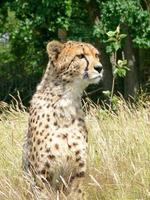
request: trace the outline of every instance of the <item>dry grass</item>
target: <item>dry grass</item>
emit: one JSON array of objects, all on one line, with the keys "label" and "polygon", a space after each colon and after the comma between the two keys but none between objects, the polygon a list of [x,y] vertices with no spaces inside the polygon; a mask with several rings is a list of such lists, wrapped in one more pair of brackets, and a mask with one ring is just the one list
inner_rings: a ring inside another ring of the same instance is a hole
[{"label": "dry grass", "polygon": [[[122,100],[117,109],[117,114],[112,113],[94,106],[92,106],[86,117],[87,124],[89,131],[89,165],[88,174],[86,179],[85,188],[88,200],[150,200],[150,169],[149,165],[150,161],[150,105],[142,106],[132,109],[128,107]],[[0,200],[22,200],[33,199],[32,194],[27,189],[22,176],[21,165],[22,145],[23,135],[27,122],[27,113],[19,110],[12,109],[0,115]]]}]

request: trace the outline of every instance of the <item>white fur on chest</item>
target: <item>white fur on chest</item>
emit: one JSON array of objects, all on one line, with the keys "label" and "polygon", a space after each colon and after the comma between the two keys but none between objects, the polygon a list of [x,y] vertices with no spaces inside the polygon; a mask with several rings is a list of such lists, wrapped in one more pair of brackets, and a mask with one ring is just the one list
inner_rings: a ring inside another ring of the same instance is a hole
[{"label": "white fur on chest", "polygon": [[69,92],[67,93],[60,99],[59,100],[57,103],[57,108],[61,108],[63,111],[63,113],[62,113],[66,119],[70,120],[71,116],[76,116],[79,110],[83,111],[81,109],[81,104],[80,97],[74,96],[72,95],[74,94]]},{"label": "white fur on chest", "polygon": [[87,82],[82,83],[78,80],[75,80],[72,84],[68,85],[68,86],[64,92],[62,97],[59,101],[59,105],[62,107],[80,107],[81,105],[81,98],[83,91],[87,86],[88,85]]}]

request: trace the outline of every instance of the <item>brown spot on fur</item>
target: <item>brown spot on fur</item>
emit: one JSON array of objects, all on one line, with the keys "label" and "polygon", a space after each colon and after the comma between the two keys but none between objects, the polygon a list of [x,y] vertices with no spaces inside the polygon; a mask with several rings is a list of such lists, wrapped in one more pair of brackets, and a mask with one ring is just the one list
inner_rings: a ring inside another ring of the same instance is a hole
[{"label": "brown spot on fur", "polygon": [[66,124],[63,126],[66,128],[68,128],[68,125]]},{"label": "brown spot on fur", "polygon": [[54,122],[54,126],[57,126],[58,125],[56,121]]},{"label": "brown spot on fur", "polygon": [[47,174],[46,173],[46,170],[44,168],[43,171],[42,169],[40,173],[43,175]]},{"label": "brown spot on fur", "polygon": [[76,176],[79,177],[84,177],[85,176],[85,172],[82,171],[82,172],[77,173]]},{"label": "brown spot on fur", "polygon": [[47,121],[50,122],[50,118],[47,118]]},{"label": "brown spot on fur", "polygon": [[32,153],[32,159],[34,162],[35,158],[34,155]]},{"label": "brown spot on fur", "polygon": [[47,181],[50,183],[52,181],[53,177],[54,176],[50,175],[46,177]]},{"label": "brown spot on fur", "polygon": [[80,161],[81,159],[81,157],[77,157],[79,158],[76,158],[76,162]]},{"label": "brown spot on fur", "polygon": [[45,107],[48,108],[50,107],[50,104],[49,104]]},{"label": "brown spot on fur", "polygon": [[38,145],[42,142],[41,141],[39,138],[37,141],[37,145]]},{"label": "brown spot on fur", "polygon": [[35,168],[38,168],[40,166],[36,163],[38,162],[35,163]]},{"label": "brown spot on fur", "polygon": [[77,155],[81,154],[80,153],[80,150],[78,150],[74,153]]},{"label": "brown spot on fur", "polygon": [[80,162],[82,163],[79,163],[79,167],[83,167],[85,165],[84,162]]},{"label": "brown spot on fur", "polygon": [[47,134],[44,138],[46,140],[48,136]]},{"label": "brown spot on fur", "polygon": [[54,83],[55,86],[59,86],[59,83],[57,82]]},{"label": "brown spot on fur", "polygon": [[36,135],[38,135],[38,133],[40,132],[36,131]]},{"label": "brown spot on fur", "polygon": [[38,157],[38,152],[36,152],[36,157]]},{"label": "brown spot on fur", "polygon": [[50,148],[47,148],[46,151],[48,154],[50,152]]},{"label": "brown spot on fur", "polygon": [[53,155],[48,155],[48,159],[51,160],[55,159],[55,156]]},{"label": "brown spot on fur", "polygon": [[48,124],[46,125],[45,126],[46,129],[50,127],[49,126]]},{"label": "brown spot on fur", "polygon": [[45,167],[49,168],[50,167],[50,163],[48,162],[46,162],[45,165]]},{"label": "brown spot on fur", "polygon": [[75,176],[71,176],[70,181],[72,182],[75,178]]},{"label": "brown spot on fur", "polygon": [[67,156],[67,162],[70,158],[70,156]]},{"label": "brown spot on fur", "polygon": [[84,119],[80,118],[77,119],[81,122],[84,122]]},{"label": "brown spot on fur", "polygon": [[63,139],[67,138],[67,134],[63,134],[62,137]]},{"label": "brown spot on fur", "polygon": [[73,146],[77,146],[79,144],[74,142],[73,145]]},{"label": "brown spot on fur", "polygon": [[82,190],[80,189],[78,189],[78,193],[82,193]]},{"label": "brown spot on fur", "polygon": [[40,152],[43,148],[44,147],[40,147]]},{"label": "brown spot on fur", "polygon": [[75,119],[73,118],[71,123],[73,124],[75,121]]},{"label": "brown spot on fur", "polygon": [[64,118],[64,115],[60,113],[60,118]]},{"label": "brown spot on fur", "polygon": [[55,144],[55,148],[58,150],[59,149],[59,145],[57,144]]},{"label": "brown spot on fur", "polygon": [[52,93],[49,94],[52,96],[54,96],[54,94]]},{"label": "brown spot on fur", "polygon": [[40,134],[41,137],[43,135],[43,131],[41,131]]}]

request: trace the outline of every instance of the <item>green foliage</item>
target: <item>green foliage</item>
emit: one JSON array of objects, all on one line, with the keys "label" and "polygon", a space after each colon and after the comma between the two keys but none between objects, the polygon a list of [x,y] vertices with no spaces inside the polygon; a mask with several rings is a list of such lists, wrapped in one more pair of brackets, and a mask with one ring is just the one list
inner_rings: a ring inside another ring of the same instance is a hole
[{"label": "green foliage", "polygon": [[122,38],[123,40],[126,36],[126,34],[121,34],[120,31],[120,26],[117,26],[116,30],[114,31],[110,31],[107,33],[106,33],[108,37],[107,43],[106,50],[113,58],[112,64],[113,74],[114,78],[118,76],[120,77],[124,77],[126,74],[126,70],[129,70],[127,66],[127,61],[126,59],[120,60],[118,59],[117,61],[117,53],[120,48],[121,50],[121,46]]},{"label": "green foliage", "polygon": [[118,60],[117,63],[116,68],[113,73],[115,77],[116,76],[118,75],[120,77],[125,77],[126,75],[127,70],[129,70],[129,68],[127,66],[127,60]]},{"label": "green foliage", "polygon": [[109,30],[113,30],[119,23],[124,33],[126,33],[129,29],[129,33],[135,45],[139,47],[149,48],[150,46],[150,15],[148,11],[143,10],[140,4],[140,0],[132,0],[128,1],[124,0],[115,0],[111,1],[111,0],[104,1],[96,0],[99,4],[100,16],[100,20],[97,20],[95,24],[94,31],[94,35],[99,38],[103,39],[103,42],[106,42],[107,39],[106,34]]},{"label": "green foliage", "polygon": [[[27,72],[37,71],[38,73],[39,69],[41,74],[43,69],[36,66],[45,66],[46,64],[45,46],[47,41],[53,39],[57,39],[57,33],[58,27],[68,29],[69,25],[70,18],[72,10],[71,4],[71,0],[66,0],[64,1],[60,0],[56,2],[47,0],[44,0],[40,2],[38,1],[35,2],[30,0],[29,1],[25,0],[20,1],[14,0],[15,1],[8,3],[8,7],[12,13],[12,9],[15,13],[15,17],[18,22],[18,24],[12,29],[8,22],[8,29],[5,30],[9,32],[12,48],[12,53],[20,59],[19,66],[21,61],[22,65],[28,66]],[[10,19],[9,12],[8,13],[8,19]]]},{"label": "green foliage", "polygon": [[112,87],[111,91],[104,91],[103,93],[110,99],[111,107],[114,108],[116,103],[117,103],[117,99],[115,95],[114,97],[115,82],[117,77],[125,77],[126,75],[127,70],[129,70],[129,68],[127,66],[127,60],[123,58],[122,60],[118,59],[117,58],[117,53],[119,49],[121,49],[122,40],[126,37],[126,34],[124,34],[120,33],[120,26],[117,26],[116,30],[114,31],[110,31],[106,33],[108,37],[107,42],[106,51],[110,54],[111,60],[112,64],[112,72],[113,76]]},{"label": "green foliage", "polygon": [[[1,85],[2,89],[9,86],[10,89],[9,92],[14,94],[17,89],[19,88],[21,97],[30,92],[29,96],[26,101],[30,98],[37,82],[42,75],[43,71],[46,66],[48,60],[45,48],[48,41],[55,39],[60,39],[58,36],[58,29],[62,29],[66,31],[67,35],[67,39],[87,41],[99,45],[98,40],[104,43],[107,53],[110,54],[115,51],[117,51],[123,46],[122,40],[128,32],[132,38],[132,42],[139,47],[150,47],[150,39],[149,12],[143,10],[140,4],[140,0],[132,0],[128,1],[124,0],[94,0],[96,1],[88,0],[83,1],[75,0],[76,1],[68,0],[56,0],[58,1],[48,0],[37,1],[29,0],[7,0],[0,3],[0,36],[4,33],[9,33],[9,41],[4,48],[0,46],[1,69],[0,70]],[[119,67],[119,62],[116,66],[116,73],[124,77],[126,69],[123,67]],[[122,33],[117,36],[116,33],[109,30],[114,30],[119,23],[120,25]],[[8,91],[6,89],[5,92],[0,92],[3,98]],[[5,74],[5,80],[3,74]]]},{"label": "green foliage", "polygon": [[[92,26],[89,22],[89,20],[85,21],[88,17],[88,14],[85,8],[85,2],[81,2],[78,0],[74,1],[70,0],[60,0],[56,1],[50,0],[35,1],[29,0],[15,0],[11,1],[7,0],[0,9],[0,33],[9,33],[9,44],[8,42],[9,49],[6,53],[7,57],[11,56],[11,59],[5,59],[4,55],[1,50],[0,55],[1,58],[3,55],[3,61],[0,65],[1,69],[0,73],[0,77],[2,81],[1,88],[1,98],[9,100],[8,99],[9,92],[15,96],[18,89],[22,98],[28,94],[27,98],[23,99],[23,102],[27,102],[35,89],[35,86],[39,79],[42,75],[43,71],[47,64],[48,58],[46,52],[46,45],[49,40],[58,39],[58,29],[64,29],[67,33],[68,38],[77,40],[81,40],[84,37],[86,41],[92,34]],[[8,63],[5,66],[4,62]],[[6,74],[5,79],[3,74]],[[10,89],[5,90],[6,87]]]},{"label": "green foliage", "polygon": [[109,53],[117,52],[121,47],[121,43],[122,39],[126,37],[128,35],[124,34],[120,34],[120,27],[119,25],[115,31],[109,31],[106,33],[108,37],[108,41],[107,39],[106,44],[107,42],[106,47],[106,52]]}]

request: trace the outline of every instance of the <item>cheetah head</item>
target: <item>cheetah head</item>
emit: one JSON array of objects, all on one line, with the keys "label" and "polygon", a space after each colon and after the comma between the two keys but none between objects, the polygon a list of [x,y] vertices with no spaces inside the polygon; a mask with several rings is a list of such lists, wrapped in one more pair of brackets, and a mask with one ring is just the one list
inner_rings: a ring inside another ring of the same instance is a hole
[{"label": "cheetah head", "polygon": [[61,43],[57,41],[53,41],[48,43],[47,48],[48,56],[49,54],[50,61],[53,65],[54,71],[62,80],[68,84],[69,83],[78,83],[78,86],[81,87],[85,88],[90,84],[97,83],[102,79],[103,75],[103,71],[102,66],[99,59],[99,51],[94,47],[90,44],[86,43],[71,41],[69,41],[65,43]]}]

